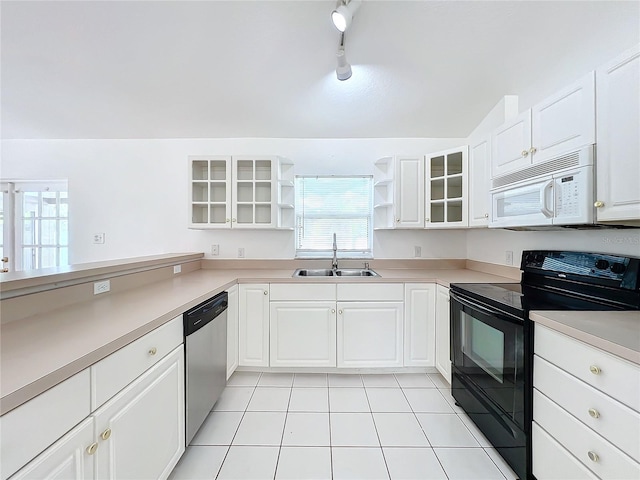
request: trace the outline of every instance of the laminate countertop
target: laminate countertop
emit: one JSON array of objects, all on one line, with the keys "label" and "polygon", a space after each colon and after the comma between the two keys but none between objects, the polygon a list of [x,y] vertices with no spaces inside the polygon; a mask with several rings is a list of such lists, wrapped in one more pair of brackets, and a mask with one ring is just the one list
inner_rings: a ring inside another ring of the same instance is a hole
[{"label": "laminate countertop", "polygon": [[640,311],[532,311],[529,316],[533,321],[608,352],[640,365]]},{"label": "laminate countertop", "polygon": [[375,269],[382,277],[334,278],[292,278],[292,270],[252,269],[230,270],[200,269],[195,271],[122,292],[103,294],[90,300],[10,322],[0,326],[0,414],[4,414],[75,374],[216,294],[238,283],[353,283],[430,282],[446,286],[456,282],[518,282],[513,279],[466,269],[442,270],[400,269]]}]

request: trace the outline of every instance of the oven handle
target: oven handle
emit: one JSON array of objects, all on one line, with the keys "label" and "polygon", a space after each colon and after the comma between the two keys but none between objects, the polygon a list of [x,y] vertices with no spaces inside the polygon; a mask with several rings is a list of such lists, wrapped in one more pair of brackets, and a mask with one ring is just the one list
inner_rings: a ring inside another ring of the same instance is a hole
[{"label": "oven handle", "polygon": [[461,304],[470,308],[475,309],[484,313],[488,315],[494,316],[497,314],[507,317],[510,319],[515,320],[515,323],[519,323],[523,321],[523,318],[521,318],[496,308],[493,310],[490,309],[481,304],[477,303],[466,298],[461,297],[453,292],[450,292],[450,296],[456,301]]}]

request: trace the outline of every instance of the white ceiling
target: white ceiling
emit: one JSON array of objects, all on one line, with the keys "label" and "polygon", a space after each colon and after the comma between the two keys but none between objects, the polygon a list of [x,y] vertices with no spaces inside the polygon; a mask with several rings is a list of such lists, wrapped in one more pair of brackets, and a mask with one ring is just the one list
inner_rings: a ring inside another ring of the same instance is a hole
[{"label": "white ceiling", "polygon": [[203,138],[252,137],[346,138],[367,137],[466,137],[504,94],[518,94],[523,107],[569,82],[640,40],[640,1],[364,1],[346,37],[347,58],[353,66],[353,78],[339,83],[335,77],[335,55],[340,39],[329,18],[336,1],[70,1],[1,1],[1,132],[3,138]]}]

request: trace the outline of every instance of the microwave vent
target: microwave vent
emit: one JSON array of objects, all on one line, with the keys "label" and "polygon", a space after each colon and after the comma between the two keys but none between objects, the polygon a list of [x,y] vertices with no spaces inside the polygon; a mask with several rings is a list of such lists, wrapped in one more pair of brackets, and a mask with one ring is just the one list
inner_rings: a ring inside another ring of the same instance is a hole
[{"label": "microwave vent", "polygon": [[516,183],[546,174],[552,174],[560,170],[567,168],[575,167],[580,164],[580,155],[581,151],[574,151],[554,158],[546,162],[534,165],[518,171],[496,178],[492,180],[492,188],[497,188]]}]

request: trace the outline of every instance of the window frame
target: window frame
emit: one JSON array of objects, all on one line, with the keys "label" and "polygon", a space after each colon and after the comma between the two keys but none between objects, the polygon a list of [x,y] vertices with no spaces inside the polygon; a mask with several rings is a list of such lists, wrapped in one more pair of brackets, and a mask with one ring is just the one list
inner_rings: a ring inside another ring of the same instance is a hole
[{"label": "window frame", "polygon": [[373,205],[374,201],[373,194],[373,175],[295,175],[294,179],[294,183],[296,191],[295,206],[295,232],[294,236],[295,248],[295,259],[323,259],[332,258],[333,252],[332,248],[326,249],[308,249],[298,248],[299,244],[299,236],[301,231],[304,227],[300,220],[304,218],[331,219],[360,219],[364,216],[355,214],[335,215],[305,215],[299,212],[300,206],[298,203],[299,187],[299,179],[309,178],[314,179],[367,179],[369,192],[367,221],[367,237],[369,249],[340,249],[340,232],[337,230],[337,258],[346,259],[373,259],[373,229],[374,212]]}]

